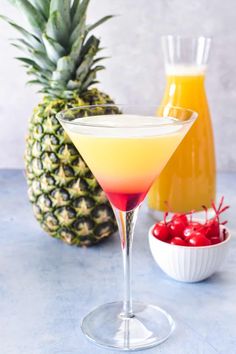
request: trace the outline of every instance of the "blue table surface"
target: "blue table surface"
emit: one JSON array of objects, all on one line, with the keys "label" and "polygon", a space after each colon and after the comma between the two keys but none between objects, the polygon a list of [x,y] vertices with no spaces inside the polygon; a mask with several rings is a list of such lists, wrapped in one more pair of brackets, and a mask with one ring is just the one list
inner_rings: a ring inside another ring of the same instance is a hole
[{"label": "blue table surface", "polygon": [[[26,193],[26,185],[23,172],[18,170],[0,170],[0,177],[0,309],[0,354],[95,354],[118,353],[102,349],[87,341],[80,329],[81,318],[90,310],[100,304],[122,298],[122,271],[119,239],[117,234],[98,246],[87,249],[72,247],[49,237],[43,232],[35,220]],[[174,354],[236,354],[236,252],[236,221],[235,214],[236,198],[235,191],[236,173],[218,175],[218,195],[224,195],[231,208],[228,213],[229,225],[233,235],[231,249],[224,267],[209,279],[203,282],[192,284],[181,283],[172,280],[161,271],[153,260],[148,246],[147,231],[153,222],[144,205],[137,224],[134,243],[133,270],[133,286],[134,298],[146,302],[156,304],[166,309],[175,319],[177,328],[169,340],[157,347],[144,351],[148,353]]]}]

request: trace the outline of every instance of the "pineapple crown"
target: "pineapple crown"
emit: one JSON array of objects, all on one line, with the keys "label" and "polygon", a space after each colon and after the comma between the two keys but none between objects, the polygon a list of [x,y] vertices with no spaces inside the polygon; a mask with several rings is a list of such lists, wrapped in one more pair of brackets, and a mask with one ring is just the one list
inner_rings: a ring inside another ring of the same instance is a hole
[{"label": "pineapple crown", "polygon": [[21,37],[13,40],[12,45],[25,52],[24,56],[16,58],[27,68],[27,73],[33,78],[27,83],[32,84],[36,84],[41,86],[41,92],[52,98],[70,99],[80,94],[85,91],[92,85],[98,82],[96,78],[97,72],[106,68],[99,63],[106,57],[97,57],[97,53],[101,50],[99,39],[90,34],[92,30],[114,16],[105,16],[95,23],[91,25],[86,25],[86,15],[88,6],[90,0],[8,0],[12,3],[20,8],[26,16],[30,26],[30,30],[23,28],[5,16],[0,17],[6,21],[20,33]]}]

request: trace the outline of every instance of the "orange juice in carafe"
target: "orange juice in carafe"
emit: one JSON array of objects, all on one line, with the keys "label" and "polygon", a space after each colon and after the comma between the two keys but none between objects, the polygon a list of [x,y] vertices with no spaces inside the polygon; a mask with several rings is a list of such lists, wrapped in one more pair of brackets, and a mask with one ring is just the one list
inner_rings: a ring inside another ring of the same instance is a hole
[{"label": "orange juice in carafe", "polygon": [[[180,42],[176,46],[179,50],[179,61],[172,57],[172,63],[167,63],[166,68],[167,82],[162,105],[172,105],[191,109],[198,112],[199,116],[194,124],[167,164],[162,172],[153,185],[149,193],[149,208],[154,211],[158,211],[169,210],[173,212],[187,212],[193,210],[198,211],[202,210],[202,206],[211,207],[211,203],[215,198],[215,162],[214,145],[210,114],[208,106],[204,83],[205,79],[206,62],[208,54],[203,51],[209,51],[210,40],[202,37],[195,39],[194,45],[195,49],[191,59],[187,60],[189,53],[185,53],[185,59],[181,63],[181,44],[182,46],[192,39],[184,37],[182,42],[179,36],[171,39]],[[174,56],[174,49],[172,44],[172,56]],[[167,44],[167,50],[171,43]],[[166,41],[168,37],[170,42],[170,36],[166,37]],[[185,52],[183,47],[182,51]]]}]

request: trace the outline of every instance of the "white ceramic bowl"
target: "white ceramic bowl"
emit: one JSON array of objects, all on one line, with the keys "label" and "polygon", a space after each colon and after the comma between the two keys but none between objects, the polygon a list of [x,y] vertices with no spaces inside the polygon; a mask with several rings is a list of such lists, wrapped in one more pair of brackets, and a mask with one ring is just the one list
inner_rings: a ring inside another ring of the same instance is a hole
[{"label": "white ceramic bowl", "polygon": [[220,267],[225,259],[229,247],[229,243],[231,236],[229,231],[225,226],[221,226],[221,233],[225,228],[226,232],[226,239],[222,242],[214,245],[199,247],[183,246],[173,245],[159,240],[153,236],[152,232],[154,225],[149,230],[149,243],[152,255],[159,267],[168,275],[176,280],[186,282],[197,282],[206,279],[215,273]]}]

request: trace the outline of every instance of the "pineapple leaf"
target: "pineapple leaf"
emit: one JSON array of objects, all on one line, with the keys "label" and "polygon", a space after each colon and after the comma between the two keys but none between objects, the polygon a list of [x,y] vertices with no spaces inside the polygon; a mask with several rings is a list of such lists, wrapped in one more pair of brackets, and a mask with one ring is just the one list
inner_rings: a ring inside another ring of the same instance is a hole
[{"label": "pineapple leaf", "polygon": [[80,56],[80,54],[82,50],[84,41],[84,37],[83,36],[79,36],[78,38],[73,45],[72,48],[70,55],[72,59],[73,59],[75,63],[77,62]]},{"label": "pineapple leaf", "polygon": [[95,28],[102,24],[108,20],[114,17],[114,15],[108,15],[110,16],[106,16],[101,19],[95,23],[87,27],[87,31],[89,32]]},{"label": "pineapple leaf", "polygon": [[65,56],[65,57],[60,58],[57,64],[57,70],[62,71],[70,71],[72,73],[74,69],[74,62],[69,56]]},{"label": "pineapple leaf", "polygon": [[0,15],[0,18],[7,22],[21,34],[25,39],[27,41],[32,45],[35,49],[42,50],[42,43],[41,43],[39,38],[33,34],[29,32],[20,26],[15,23],[10,19],[4,16]]},{"label": "pineapple leaf", "polygon": [[70,11],[71,16],[72,20],[80,3],[80,0],[74,0],[73,3],[73,4]]},{"label": "pineapple leaf", "polygon": [[24,65],[25,63],[27,67],[31,67],[38,71],[42,70],[41,69],[36,63],[34,60],[28,58],[22,57],[18,57],[14,58],[16,59],[24,63]]},{"label": "pineapple leaf", "polygon": [[46,19],[48,18],[50,5],[50,0],[42,0],[44,1],[36,0],[29,0],[34,7],[39,11],[41,12],[41,13],[44,17]]},{"label": "pineapple leaf", "polygon": [[14,39],[12,45],[27,53],[17,58],[27,69],[27,74],[32,76],[30,83],[42,85],[41,91],[51,98],[59,98],[66,99],[74,97],[86,90],[92,85],[98,82],[96,78],[97,72],[104,69],[103,65],[96,65],[106,58],[102,56],[96,57],[102,48],[100,46],[100,40],[92,35],[88,35],[91,31],[114,16],[106,16],[94,23],[89,25],[86,24],[86,14],[90,0],[9,0],[23,10],[31,26],[31,30],[27,30],[12,21],[8,18],[0,16],[19,32],[21,38]]},{"label": "pineapple leaf", "polygon": [[74,92],[72,91],[58,90],[52,89],[48,87],[49,88],[45,88],[38,92],[40,92],[48,94],[48,96],[54,98],[56,94],[57,99],[58,98],[65,99],[72,99],[74,96]]},{"label": "pineapple leaf", "polygon": [[73,31],[70,37],[69,43],[71,47],[74,44],[77,39],[77,38],[81,37],[85,38],[86,26],[85,24],[86,18],[85,14],[81,19],[80,21]]},{"label": "pineapple leaf", "polygon": [[87,40],[83,48],[82,55],[83,56],[89,51],[90,47],[95,46],[97,49],[99,46],[100,40],[93,35],[91,35]]},{"label": "pineapple leaf", "polygon": [[64,56],[58,60],[57,67],[56,71],[53,72],[52,80],[57,82],[57,81],[65,83],[67,83],[70,79],[71,78],[74,71],[75,63],[73,59],[69,56]]},{"label": "pineapple leaf", "polygon": [[93,60],[93,64],[98,63],[100,61],[102,61],[111,58],[109,57],[99,57]]},{"label": "pineapple leaf", "polygon": [[31,85],[40,85],[43,83],[41,81],[37,80],[31,80],[26,82],[28,83],[26,84]]},{"label": "pineapple leaf", "polygon": [[25,63],[30,66],[37,67],[38,67],[36,63],[32,60],[28,58],[20,57],[16,57],[15,59],[19,60]]},{"label": "pineapple leaf", "polygon": [[30,44],[30,43],[25,40],[21,38],[16,38],[18,39],[14,39],[14,42],[10,43],[16,47],[18,47],[22,49],[23,50],[27,50],[27,51],[36,49]]},{"label": "pineapple leaf", "polygon": [[25,48],[22,46],[16,43],[11,43],[11,45],[18,49],[22,51],[25,51]]},{"label": "pineapple leaf", "polygon": [[47,35],[56,41],[64,47],[66,48],[68,44],[68,36],[69,32],[64,21],[64,19],[58,11],[55,11],[50,14],[50,16],[46,26],[46,31]]},{"label": "pineapple leaf", "polygon": [[84,16],[86,16],[87,6],[88,8],[89,2],[91,0],[83,0],[82,2],[78,4],[77,8],[72,21],[72,28],[75,29],[75,28]]},{"label": "pineapple leaf", "polygon": [[92,64],[93,66],[94,61],[94,57],[96,54],[98,50],[99,44],[99,40],[92,36],[89,41],[90,45],[88,46],[87,47],[87,52],[85,53],[83,53],[82,61],[78,68],[76,72],[76,78],[82,81],[85,79],[91,69]]},{"label": "pineapple leaf", "polygon": [[30,69],[28,66],[28,69],[27,74],[31,75],[35,77],[45,86],[45,85],[48,86],[50,81],[51,75],[52,74],[45,71],[43,72],[38,71],[38,70],[31,66]]},{"label": "pineapple leaf", "polygon": [[89,71],[89,75],[88,73],[86,80],[83,83],[82,87],[82,91],[84,91],[88,89],[88,87],[90,87],[93,83],[96,78],[98,70],[99,71],[105,69],[105,67],[103,66],[96,66],[94,69]]},{"label": "pineapple leaf", "polygon": [[41,33],[44,29],[45,25],[45,21],[43,15],[39,12],[37,10],[28,0],[16,0],[16,4],[21,8],[23,12],[26,16],[32,28],[32,31],[38,35],[41,35]]},{"label": "pineapple leaf", "polygon": [[16,57],[16,59],[24,63],[29,70],[28,69],[28,74],[32,74],[32,73],[36,74],[41,75],[47,79],[47,83],[51,73],[47,70],[43,70],[41,66],[38,65],[38,63],[36,63],[36,61],[30,58],[20,57]]},{"label": "pineapple leaf", "polygon": [[36,81],[40,83],[40,84],[44,86],[48,86],[48,83],[45,78],[41,77],[40,77],[36,74],[32,73],[33,76],[35,76],[35,79],[27,81],[27,83],[31,83],[32,81]]},{"label": "pineapple leaf", "polygon": [[89,86],[96,84],[100,83],[99,82],[98,80],[94,80],[90,82]]},{"label": "pineapple leaf", "polygon": [[105,69],[105,66],[101,65],[97,65],[99,66],[93,67],[95,68],[91,71],[95,72],[100,71]]},{"label": "pineapple leaf", "polygon": [[65,26],[67,30],[67,32],[69,32],[71,23],[70,16],[70,1],[68,0],[51,0],[50,5],[50,15],[56,11],[58,12],[63,20],[64,24],[64,28]]},{"label": "pineapple leaf", "polygon": [[23,40],[20,39],[18,40],[20,44],[16,43],[12,43],[12,45],[25,52],[26,48],[27,49],[29,57],[29,59],[35,62],[35,65],[36,63],[38,67],[44,70],[51,71],[55,70],[56,65],[45,55],[45,52],[41,52],[36,50],[32,47],[31,47]]},{"label": "pineapple leaf", "polygon": [[44,33],[42,37],[46,50],[47,54],[49,58],[53,63],[57,64],[58,60],[65,55],[65,50],[61,45],[51,38],[49,37]]},{"label": "pineapple leaf", "polygon": [[44,70],[52,71],[55,70],[56,66],[49,58],[49,57],[46,56],[44,52],[41,52],[33,50],[34,51],[30,51],[31,53],[31,59],[35,61],[36,63],[40,67]]},{"label": "pineapple leaf", "polygon": [[70,91],[71,90],[79,89],[81,85],[81,82],[76,80],[70,80],[67,85],[67,87]]}]

